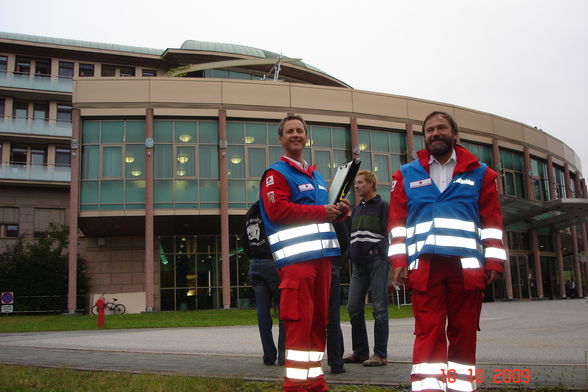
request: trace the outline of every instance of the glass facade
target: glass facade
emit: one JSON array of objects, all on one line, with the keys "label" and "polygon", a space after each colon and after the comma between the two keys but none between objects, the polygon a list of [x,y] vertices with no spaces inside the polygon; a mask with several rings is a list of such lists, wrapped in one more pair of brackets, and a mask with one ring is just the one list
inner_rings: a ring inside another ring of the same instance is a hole
[{"label": "glass facade", "polygon": [[555,188],[555,198],[559,198],[563,199],[567,198],[565,183],[565,179],[564,172],[563,168],[554,165]]},{"label": "glass facade", "polygon": [[[159,254],[161,286],[161,310],[186,310],[209,309],[222,307],[222,262],[220,237],[215,235],[192,235],[188,236],[159,236]],[[254,297],[248,281],[248,271],[249,263],[243,252],[240,236],[230,236],[229,242],[230,252],[230,275],[231,307],[246,308],[253,307]]]},{"label": "glass facade", "polygon": [[480,162],[486,163],[489,167],[494,168],[494,164],[492,154],[492,147],[487,145],[480,144],[471,142],[461,141],[461,145],[465,148],[471,152],[477,157]]}]

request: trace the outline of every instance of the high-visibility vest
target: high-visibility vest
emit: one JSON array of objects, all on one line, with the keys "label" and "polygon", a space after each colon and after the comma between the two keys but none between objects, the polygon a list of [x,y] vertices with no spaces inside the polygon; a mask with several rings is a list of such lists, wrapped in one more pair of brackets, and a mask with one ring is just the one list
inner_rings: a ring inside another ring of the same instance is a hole
[{"label": "high-visibility vest", "polygon": [[407,199],[408,214],[406,222],[406,250],[409,262],[409,268],[422,254],[432,254],[461,257],[463,261],[471,260],[473,267],[481,267],[484,260],[479,211],[479,199],[483,181],[486,171],[486,165],[482,162],[479,167],[467,172],[456,174],[444,192],[441,193],[419,161],[414,161],[401,167]]},{"label": "high-visibility vest", "polygon": [[[273,222],[267,216],[263,203],[260,203],[263,222],[276,268],[318,258],[340,256],[340,249],[335,230],[331,222],[293,225],[285,225]],[[278,171],[287,180],[290,190],[292,203],[306,205],[323,205],[328,204],[328,192],[326,183],[321,174],[314,170],[313,176],[309,176],[292,167],[284,161],[279,161],[266,170],[272,169]],[[266,173],[263,174],[262,181],[266,181]]]}]

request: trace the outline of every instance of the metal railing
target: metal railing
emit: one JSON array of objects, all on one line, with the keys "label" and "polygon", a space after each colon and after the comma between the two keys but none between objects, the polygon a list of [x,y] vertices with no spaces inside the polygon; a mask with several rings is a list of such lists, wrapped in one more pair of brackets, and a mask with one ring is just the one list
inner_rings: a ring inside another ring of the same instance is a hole
[{"label": "metal railing", "polygon": [[0,179],[24,180],[33,181],[69,182],[71,181],[71,168],[68,166],[40,165],[25,164],[10,162],[12,163],[0,165]]},{"label": "metal railing", "polygon": [[37,75],[24,73],[4,72],[0,72],[0,87],[6,87],[27,89],[48,91],[70,93],[72,92],[72,79],[68,78],[39,74]]},{"label": "metal railing", "polygon": [[72,137],[72,124],[68,121],[62,121],[39,119],[29,119],[14,117],[0,117],[0,133],[8,133],[26,135],[40,135],[47,136],[68,137]]}]

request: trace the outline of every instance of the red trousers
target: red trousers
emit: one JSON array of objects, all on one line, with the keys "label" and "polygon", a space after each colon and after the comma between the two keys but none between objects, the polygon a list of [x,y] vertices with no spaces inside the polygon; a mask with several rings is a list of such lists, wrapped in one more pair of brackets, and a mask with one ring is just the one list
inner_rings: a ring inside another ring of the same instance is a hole
[{"label": "red trousers", "polygon": [[328,391],[321,367],[321,362],[326,343],[326,328],[328,320],[328,311],[331,271],[331,258],[324,258],[311,260],[286,266],[279,269],[281,279],[280,290],[280,318],[283,322],[285,329],[286,341],[285,345],[286,351],[284,387],[284,391],[304,391],[319,392]]},{"label": "red trousers", "polygon": [[472,382],[471,373],[475,378],[476,348],[476,335],[479,328],[479,321],[483,295],[482,290],[465,290],[461,261],[457,258],[437,258],[432,257],[430,264],[428,287],[426,291],[413,291],[412,298],[413,310],[415,318],[415,339],[413,355],[413,370],[411,375],[413,391],[432,391],[446,390],[476,391],[476,384]]}]

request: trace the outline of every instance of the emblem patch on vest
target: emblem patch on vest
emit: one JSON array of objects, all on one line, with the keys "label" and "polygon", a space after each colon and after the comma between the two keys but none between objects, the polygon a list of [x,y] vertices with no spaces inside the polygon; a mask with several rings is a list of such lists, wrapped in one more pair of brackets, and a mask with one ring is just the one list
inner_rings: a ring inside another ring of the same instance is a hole
[{"label": "emblem patch on vest", "polygon": [[410,182],[410,188],[416,188],[431,185],[432,183],[432,179],[430,178],[425,179],[416,181],[414,181]]},{"label": "emblem patch on vest", "polygon": [[300,192],[304,192],[306,191],[313,190],[315,189],[313,185],[310,183],[306,183],[308,184],[302,184],[298,186]]},{"label": "emblem patch on vest", "polygon": [[274,179],[273,175],[271,175],[267,177],[265,183],[266,187],[267,187],[274,184]]},{"label": "emblem patch on vest", "polygon": [[457,183],[459,183],[460,184],[474,186],[475,184],[475,182],[469,179],[458,178],[452,182]]},{"label": "emblem patch on vest", "polygon": [[321,191],[322,190],[327,191],[327,188],[319,184],[318,187]]},{"label": "emblem patch on vest", "polygon": [[397,183],[397,180],[393,180],[391,186],[391,192],[393,192]]}]

